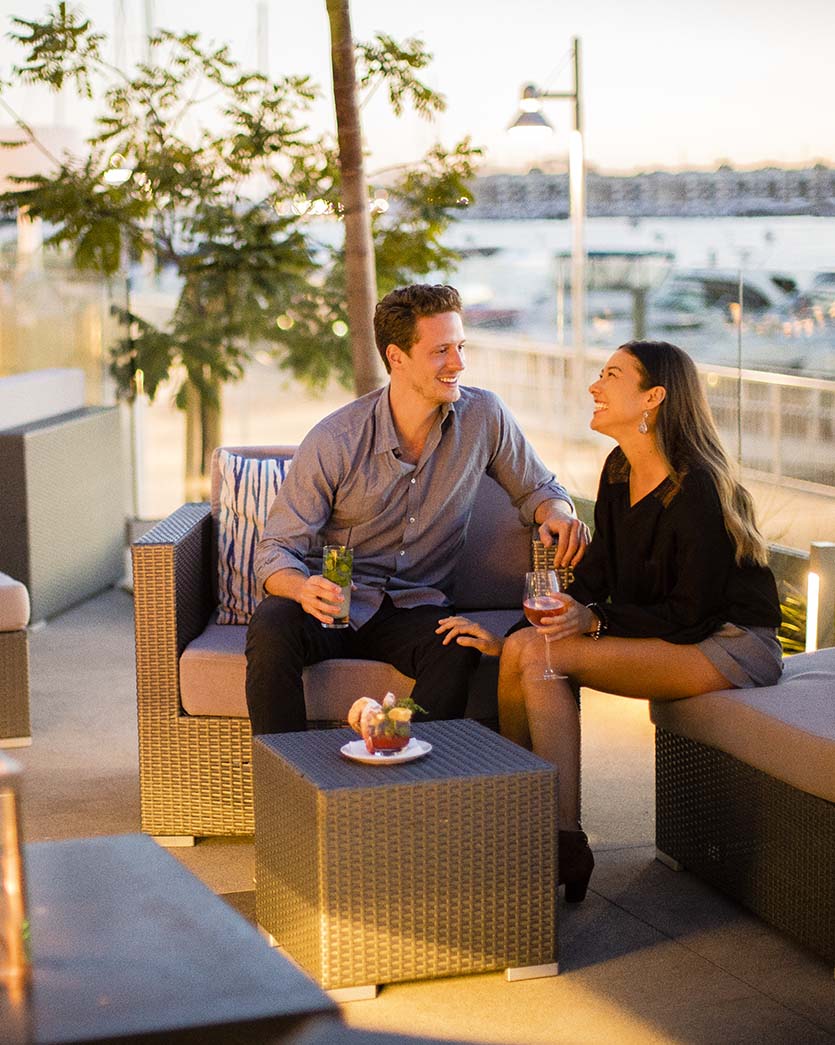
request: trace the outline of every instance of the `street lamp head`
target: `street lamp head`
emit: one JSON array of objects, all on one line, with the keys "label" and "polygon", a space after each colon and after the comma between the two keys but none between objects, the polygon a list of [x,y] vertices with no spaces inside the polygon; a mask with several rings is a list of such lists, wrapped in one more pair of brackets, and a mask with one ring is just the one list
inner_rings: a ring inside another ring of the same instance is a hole
[{"label": "street lamp head", "polygon": [[522,87],[520,103],[520,110],[509,126],[507,130],[517,130],[521,129],[553,132],[553,126],[543,114],[541,103],[541,93],[538,87],[531,82]]},{"label": "street lamp head", "polygon": [[132,177],[133,171],[128,168],[109,168],[103,175],[103,179],[108,185],[115,186],[123,185]]},{"label": "street lamp head", "polygon": [[521,129],[553,132],[553,126],[543,114],[541,104],[541,93],[538,87],[531,82],[522,87],[520,103],[520,110],[509,126],[507,130],[517,130]]},{"label": "street lamp head", "polygon": [[520,111],[514,121],[509,125],[508,130],[532,129],[542,131],[553,132],[553,126],[541,112],[532,112]]},{"label": "street lamp head", "polygon": [[113,186],[118,186],[127,182],[133,175],[133,169],[126,166],[125,160],[123,156],[117,152],[110,157],[109,165],[107,169],[103,174],[103,179],[106,184]]}]

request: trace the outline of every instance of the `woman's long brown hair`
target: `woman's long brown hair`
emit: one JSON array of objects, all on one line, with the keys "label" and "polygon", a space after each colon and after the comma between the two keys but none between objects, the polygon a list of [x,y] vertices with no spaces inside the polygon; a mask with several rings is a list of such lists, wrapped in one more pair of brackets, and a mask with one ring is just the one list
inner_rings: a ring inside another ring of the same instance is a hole
[{"label": "woman's long brown hair", "polygon": [[736,477],[736,471],[723,448],[695,365],[689,355],[677,346],[661,341],[632,341],[620,346],[635,358],[642,373],[642,389],[661,386],[666,390],[666,396],[657,409],[655,432],[659,447],[671,467],[673,482],[680,482],[691,468],[698,466],[705,469],[713,480],[720,501],[726,529],[734,544],[736,563],[750,562],[766,566],[768,558],[767,544],[757,528],[752,498]]}]

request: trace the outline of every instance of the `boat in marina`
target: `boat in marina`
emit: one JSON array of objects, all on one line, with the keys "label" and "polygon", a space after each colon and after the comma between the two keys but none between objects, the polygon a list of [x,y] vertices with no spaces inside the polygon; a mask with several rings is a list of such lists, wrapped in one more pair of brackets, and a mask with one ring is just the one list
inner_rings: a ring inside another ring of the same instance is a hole
[{"label": "boat in marina", "polygon": [[[720,266],[680,266],[672,250],[589,250],[587,258],[587,343],[603,347],[641,336],[675,341],[702,362],[736,366],[741,354],[745,367],[835,378],[835,272],[804,273],[781,269],[750,268],[743,270]],[[570,256],[566,253],[492,244],[464,251],[457,272],[447,275],[461,291],[467,326],[477,329],[494,329],[558,343],[571,340]],[[741,277],[743,308],[739,309]]]}]

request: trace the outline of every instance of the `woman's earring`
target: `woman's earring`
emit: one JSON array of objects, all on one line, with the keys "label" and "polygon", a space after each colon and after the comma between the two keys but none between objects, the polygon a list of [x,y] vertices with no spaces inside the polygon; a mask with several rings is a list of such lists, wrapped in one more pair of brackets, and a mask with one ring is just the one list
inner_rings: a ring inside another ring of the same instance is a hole
[{"label": "woman's earring", "polygon": [[641,434],[647,434],[648,430],[648,426],[647,421],[649,414],[649,412],[645,410],[643,413],[641,422],[639,423],[638,430]]}]

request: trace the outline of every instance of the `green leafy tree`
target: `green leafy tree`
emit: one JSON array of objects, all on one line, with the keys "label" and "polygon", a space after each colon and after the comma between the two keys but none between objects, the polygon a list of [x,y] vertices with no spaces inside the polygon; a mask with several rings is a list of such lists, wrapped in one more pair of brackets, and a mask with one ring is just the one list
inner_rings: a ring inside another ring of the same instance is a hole
[{"label": "green leafy tree", "polygon": [[[138,371],[151,399],[165,380],[178,380],[177,404],[187,410],[191,427],[189,474],[205,475],[211,451],[219,439],[220,391],[224,382],[240,378],[255,349],[269,349],[279,365],[317,387],[334,376],[360,393],[369,390],[369,374],[380,374],[373,342],[362,330],[355,339],[344,332],[362,321],[347,305],[364,276],[348,269],[349,242],[332,246],[318,240],[311,216],[324,211],[348,222],[344,191],[349,176],[340,167],[340,144],[312,133],[305,120],[319,89],[305,76],[286,76],[274,81],[241,68],[225,47],[208,46],[194,33],[157,32],[149,42],[150,58],[127,75],[107,64],[102,55],[103,38],[80,14],[61,2],[40,21],[14,18],[11,36],[24,51],[24,60],[12,69],[8,83],[44,84],[56,90],[71,84],[83,95],[102,98],[95,129],[81,158],[56,158],[52,172],[19,180],[15,189],[0,196],[4,209],[24,208],[50,225],[50,244],[69,250],[77,266],[114,277],[128,261],[151,257],[158,269],[173,268],[179,277],[179,297],[171,320],[161,327],[125,308],[120,312],[126,334],[113,349],[112,370],[123,397],[135,395]],[[454,259],[439,238],[467,194],[476,152],[466,141],[448,153],[436,148],[426,159],[394,178],[388,188],[390,209],[373,217],[376,278],[382,290],[449,266]],[[444,101],[415,77],[430,58],[417,40],[400,45],[382,35],[356,48],[358,86],[366,95],[384,86],[397,113],[407,103],[424,115],[440,108]],[[30,126],[19,120],[27,140],[38,141]],[[359,179],[366,209],[369,192]]]}]

